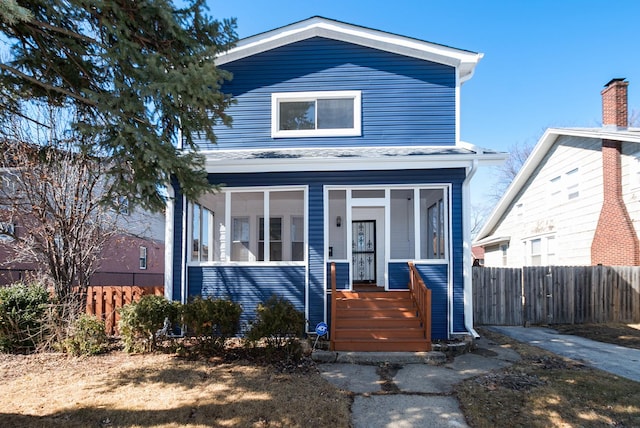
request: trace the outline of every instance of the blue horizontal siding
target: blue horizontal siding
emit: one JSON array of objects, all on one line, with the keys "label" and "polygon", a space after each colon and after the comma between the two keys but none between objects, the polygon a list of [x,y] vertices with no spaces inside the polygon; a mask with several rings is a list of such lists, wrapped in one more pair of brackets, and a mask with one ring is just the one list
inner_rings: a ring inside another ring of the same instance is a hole
[{"label": "blue horizontal siding", "polygon": [[408,264],[405,262],[401,263],[389,263],[388,269],[389,283],[389,290],[405,290],[408,288],[409,278],[409,271]]},{"label": "blue horizontal siding", "polygon": [[432,302],[432,339],[439,340],[448,339],[448,265],[415,265],[427,287],[431,290]]},{"label": "blue horizontal siding", "polygon": [[[349,273],[349,263],[336,263],[336,290],[345,290],[350,288]],[[331,263],[327,263],[327,271],[326,275],[327,280],[326,289],[331,291]]]},{"label": "blue horizontal siding", "polygon": [[309,277],[309,315],[310,327],[314,327],[318,323],[324,320],[324,304],[325,300],[324,279],[325,272],[324,267],[324,196],[322,184],[317,183],[309,183],[308,198],[308,237],[309,251],[308,255]]},{"label": "blue horizontal siding", "polygon": [[453,227],[451,236],[453,253],[451,263],[453,271],[453,332],[466,332],[464,314],[464,238],[462,229],[463,219],[463,209],[462,186],[461,182],[457,182],[452,185],[451,211]]},{"label": "blue horizontal siding", "polygon": [[[226,112],[233,117],[233,127],[216,126],[217,145],[198,139],[198,143],[202,148],[235,149],[263,148],[322,147],[349,145],[384,146],[403,145],[455,145],[455,68],[334,40],[317,37],[281,47],[221,66],[234,74],[233,81],[224,84],[222,91],[236,97],[237,104],[230,107]],[[362,135],[358,137],[271,138],[271,94],[279,92],[329,91],[358,90],[362,92]]]},{"label": "blue horizontal siding", "polygon": [[251,320],[255,319],[255,311],[258,304],[265,301],[273,295],[281,296],[292,302],[296,308],[304,313],[305,268],[298,266],[279,267],[267,266],[217,266],[213,267],[188,267],[189,297],[198,296],[228,299],[241,304],[243,308],[243,312],[241,320],[244,329]]}]

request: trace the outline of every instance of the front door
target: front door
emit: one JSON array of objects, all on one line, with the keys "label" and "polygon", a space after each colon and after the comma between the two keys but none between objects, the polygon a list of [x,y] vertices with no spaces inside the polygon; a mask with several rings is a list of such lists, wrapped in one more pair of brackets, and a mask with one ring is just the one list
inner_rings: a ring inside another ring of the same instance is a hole
[{"label": "front door", "polygon": [[377,284],[376,271],[376,220],[358,220],[352,222],[352,262],[353,282],[356,284]]}]

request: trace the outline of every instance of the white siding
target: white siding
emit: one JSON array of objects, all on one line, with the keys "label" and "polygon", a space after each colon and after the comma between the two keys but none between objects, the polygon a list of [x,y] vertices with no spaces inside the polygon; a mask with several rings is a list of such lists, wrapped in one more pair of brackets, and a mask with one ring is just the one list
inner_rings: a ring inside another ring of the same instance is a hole
[{"label": "white siding", "polygon": [[[555,265],[590,265],[590,249],[602,203],[601,140],[564,136],[560,136],[547,154],[520,193],[514,200],[506,215],[493,232],[492,236],[511,236],[507,257],[507,266],[516,267],[529,264],[528,251],[531,239],[555,237]],[[499,245],[485,247],[485,266],[503,266],[503,256]],[[569,200],[566,191],[567,173],[578,167],[579,197]],[[559,194],[551,196],[551,180],[556,177],[560,177]],[[544,243],[543,251],[547,252]],[[543,265],[547,260],[543,257]]]},{"label": "white siding", "polygon": [[623,197],[628,211],[635,228],[636,234],[640,235],[640,144],[634,143],[623,143],[622,150],[622,175]]}]

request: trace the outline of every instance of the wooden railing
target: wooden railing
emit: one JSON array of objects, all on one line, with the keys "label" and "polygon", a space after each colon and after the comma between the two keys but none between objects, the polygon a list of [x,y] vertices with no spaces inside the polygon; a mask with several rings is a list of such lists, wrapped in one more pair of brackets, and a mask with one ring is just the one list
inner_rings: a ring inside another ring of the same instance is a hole
[{"label": "wooden railing", "polygon": [[410,277],[409,286],[412,298],[417,307],[419,317],[420,317],[424,332],[425,339],[430,343],[431,341],[431,291],[425,284],[413,262],[409,262]]},{"label": "wooden railing", "polygon": [[337,299],[336,282],[336,267],[335,262],[331,262],[331,268],[330,272],[331,280],[331,310],[330,333],[330,350],[334,351],[335,344],[334,340],[335,336],[336,322],[336,303]]}]

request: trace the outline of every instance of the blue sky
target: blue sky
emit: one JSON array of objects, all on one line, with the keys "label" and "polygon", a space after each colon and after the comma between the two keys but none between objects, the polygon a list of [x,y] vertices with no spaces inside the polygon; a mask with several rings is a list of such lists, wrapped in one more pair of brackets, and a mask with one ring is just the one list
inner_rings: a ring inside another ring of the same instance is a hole
[{"label": "blue sky", "polygon": [[[484,54],[472,79],[463,85],[461,95],[461,139],[483,147],[507,151],[514,144],[535,143],[547,127],[595,127],[601,124],[601,88],[613,77],[626,77],[629,82],[629,110],[640,112],[640,0],[546,0],[510,1],[484,0],[432,1],[326,0],[320,1],[256,0],[208,0],[211,15],[217,18],[237,17],[238,35],[243,38],[317,15],[346,22]],[[494,172],[486,168],[473,179],[474,203],[481,204]]]}]

